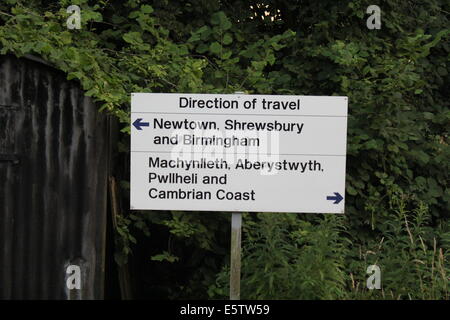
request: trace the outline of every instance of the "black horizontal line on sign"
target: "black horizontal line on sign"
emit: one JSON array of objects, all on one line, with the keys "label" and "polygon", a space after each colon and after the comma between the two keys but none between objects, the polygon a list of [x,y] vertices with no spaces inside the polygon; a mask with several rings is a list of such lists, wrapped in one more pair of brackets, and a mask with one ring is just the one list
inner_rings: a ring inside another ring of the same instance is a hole
[{"label": "black horizontal line on sign", "polygon": [[[302,156],[346,156],[346,155],[326,154],[278,154],[260,153],[231,153],[233,154],[237,154],[237,155],[241,154],[246,155],[269,155],[271,156],[282,155],[297,156],[295,155]],[[146,153],[173,153],[170,151],[131,151],[129,152]],[[185,153],[192,154],[205,153],[203,152],[187,152]],[[181,154],[185,152],[179,152]]]},{"label": "black horizontal line on sign", "polygon": [[162,112],[141,112],[137,111],[135,112],[131,112],[131,114],[135,113],[152,114],[162,114],[160,115],[166,114],[173,115],[177,114],[184,115],[213,115],[234,116],[283,116],[308,117],[338,117],[347,118],[347,116],[333,115],[306,115],[284,114],[235,114],[213,113],[180,113],[172,112],[174,113]]}]

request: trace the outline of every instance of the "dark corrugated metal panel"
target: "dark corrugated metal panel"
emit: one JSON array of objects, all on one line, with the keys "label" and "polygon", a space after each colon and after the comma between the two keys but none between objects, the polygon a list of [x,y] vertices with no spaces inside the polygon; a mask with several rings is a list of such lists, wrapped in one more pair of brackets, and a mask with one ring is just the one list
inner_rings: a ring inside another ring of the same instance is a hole
[{"label": "dark corrugated metal panel", "polygon": [[[105,240],[110,145],[109,136],[109,117],[99,113],[91,98],[85,96],[76,82],[66,80],[65,74],[46,65],[27,59],[18,59],[12,56],[0,56],[0,299],[98,299],[103,297]],[[81,290],[69,290],[66,286],[66,267],[73,264],[81,266]]]}]

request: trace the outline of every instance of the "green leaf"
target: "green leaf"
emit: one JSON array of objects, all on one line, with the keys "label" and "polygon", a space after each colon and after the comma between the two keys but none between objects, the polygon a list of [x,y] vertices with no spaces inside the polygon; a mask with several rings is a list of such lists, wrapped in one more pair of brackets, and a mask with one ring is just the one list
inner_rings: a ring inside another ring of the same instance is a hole
[{"label": "green leaf", "polygon": [[349,195],[350,195],[354,196],[358,194],[358,193],[352,186],[348,185],[347,184],[346,191]]},{"label": "green leaf", "polygon": [[433,113],[429,112],[424,112],[423,115],[425,119],[430,120],[431,120],[435,117]]},{"label": "green leaf", "polygon": [[136,44],[143,43],[143,41],[141,37],[141,33],[137,32],[129,32],[123,35],[123,39],[128,43],[132,44]]},{"label": "green leaf", "polygon": [[231,35],[232,34],[226,33],[224,37],[223,36],[223,40],[222,43],[226,45],[228,45],[232,43],[233,41],[233,39]]},{"label": "green leaf", "polygon": [[201,54],[202,54],[208,51],[209,47],[207,44],[203,43],[201,43],[196,49],[197,52]]},{"label": "green leaf", "polygon": [[211,18],[211,22],[212,24],[220,26],[220,27],[222,30],[226,30],[230,29],[232,25],[228,18],[223,11],[219,11],[221,12],[214,13]]},{"label": "green leaf", "polygon": [[142,5],[141,8],[141,12],[146,13],[144,14],[148,14],[153,13],[154,10],[153,10],[152,6],[148,5]]},{"label": "green leaf", "polygon": [[166,261],[170,263],[171,263],[175,262],[179,260],[179,258],[168,253],[168,252],[165,251],[161,254],[155,255],[151,257],[151,260],[154,261],[158,261],[163,262],[161,261]]},{"label": "green leaf", "polygon": [[222,46],[217,42],[213,42],[209,47],[210,52],[214,54],[219,55],[222,49]]}]

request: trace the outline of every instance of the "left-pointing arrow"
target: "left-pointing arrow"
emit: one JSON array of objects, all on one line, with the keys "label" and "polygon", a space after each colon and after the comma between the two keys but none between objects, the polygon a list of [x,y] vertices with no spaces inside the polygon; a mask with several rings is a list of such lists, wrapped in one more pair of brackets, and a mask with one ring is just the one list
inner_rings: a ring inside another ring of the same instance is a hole
[{"label": "left-pointing arrow", "polygon": [[133,123],[133,124],[137,130],[142,130],[142,127],[149,127],[149,122],[142,122],[143,119],[141,118],[136,119]]}]

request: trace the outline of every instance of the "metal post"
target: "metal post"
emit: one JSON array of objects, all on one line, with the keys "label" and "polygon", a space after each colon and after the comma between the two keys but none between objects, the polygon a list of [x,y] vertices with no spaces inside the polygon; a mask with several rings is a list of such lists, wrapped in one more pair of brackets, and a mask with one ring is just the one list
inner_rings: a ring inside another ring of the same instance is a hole
[{"label": "metal post", "polygon": [[240,286],[241,264],[241,237],[242,217],[242,213],[232,213],[231,226],[231,252],[230,256],[231,260],[230,265],[230,300],[240,300]]},{"label": "metal post", "polygon": [[[230,300],[240,300],[240,287],[241,265],[241,240],[242,218],[242,213],[232,213],[231,224],[231,242],[230,265]],[[245,92],[236,91],[235,94],[245,94]]]},{"label": "metal post", "polygon": [[[241,240],[242,218],[242,213],[232,213],[231,226],[231,242],[230,265],[230,300],[240,300],[240,288],[241,266]],[[245,94],[245,92],[238,91],[234,94]]]}]

